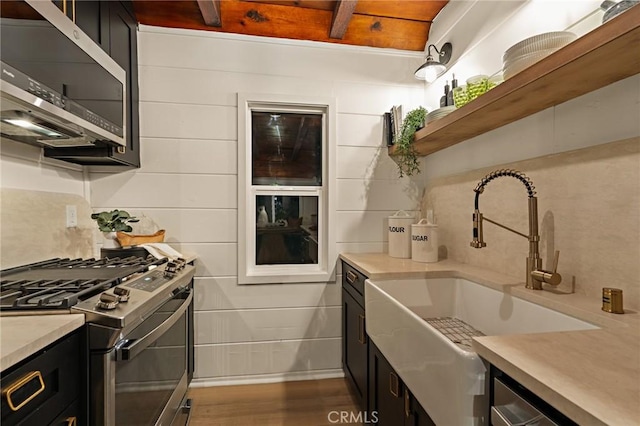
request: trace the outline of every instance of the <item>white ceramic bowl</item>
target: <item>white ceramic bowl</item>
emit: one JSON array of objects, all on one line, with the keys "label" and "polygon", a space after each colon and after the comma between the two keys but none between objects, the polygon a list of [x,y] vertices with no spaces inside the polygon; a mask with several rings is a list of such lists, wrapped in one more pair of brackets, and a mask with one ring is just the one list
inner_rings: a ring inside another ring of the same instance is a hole
[{"label": "white ceramic bowl", "polygon": [[551,49],[546,49],[535,52],[520,55],[516,57],[511,58],[503,62],[503,68],[508,68],[517,63],[522,62],[529,61],[533,58],[542,58],[547,56],[560,49],[558,48],[549,48]]},{"label": "white ceramic bowl", "polygon": [[503,70],[504,79],[506,80],[510,78],[514,75],[533,65],[543,59],[551,53],[541,52],[539,53],[530,55],[518,61],[513,62],[508,66],[504,67]]},{"label": "white ceramic bowl", "polygon": [[515,44],[505,51],[503,58],[503,62],[509,61],[517,57],[525,54],[553,48],[558,49],[574,41],[577,37],[573,32],[561,31],[559,32],[549,32],[530,37]]},{"label": "white ceramic bowl", "polygon": [[454,106],[445,106],[447,107],[442,107],[431,112],[425,117],[425,124],[427,124],[445,116],[455,110],[457,108]]}]

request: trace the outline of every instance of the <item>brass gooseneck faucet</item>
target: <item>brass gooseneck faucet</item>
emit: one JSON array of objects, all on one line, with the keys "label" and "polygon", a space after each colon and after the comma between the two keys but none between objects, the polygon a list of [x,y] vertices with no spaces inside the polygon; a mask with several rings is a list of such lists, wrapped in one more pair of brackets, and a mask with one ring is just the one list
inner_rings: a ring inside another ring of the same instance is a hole
[{"label": "brass gooseneck faucet", "polygon": [[[470,245],[475,248],[481,248],[486,247],[483,237],[483,220],[526,238],[529,242],[529,252],[526,262],[526,288],[537,290],[543,290],[542,283],[557,285],[561,282],[561,275],[556,272],[558,263],[559,251],[555,252],[553,271],[542,270],[542,260],[539,254],[539,243],[537,201],[535,189],[531,181],[524,173],[510,169],[501,169],[490,173],[483,178],[474,189],[475,194],[475,209],[473,215],[473,239]],[[517,179],[525,185],[528,195],[529,231],[528,235],[517,231],[484,216],[479,210],[479,197],[488,183],[498,177],[512,177]]]}]

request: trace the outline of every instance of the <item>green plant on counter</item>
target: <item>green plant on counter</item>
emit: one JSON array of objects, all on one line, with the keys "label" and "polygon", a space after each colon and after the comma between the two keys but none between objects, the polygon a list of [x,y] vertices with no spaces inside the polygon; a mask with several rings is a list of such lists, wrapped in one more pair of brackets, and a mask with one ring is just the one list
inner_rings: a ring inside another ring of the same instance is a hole
[{"label": "green plant on counter", "polygon": [[100,231],[105,232],[114,232],[118,231],[131,232],[132,228],[128,223],[140,222],[138,218],[131,216],[127,211],[115,209],[111,211],[105,211],[91,214],[92,219],[96,220]]},{"label": "green plant on counter", "polygon": [[420,173],[420,169],[417,157],[417,153],[413,145],[415,131],[424,126],[425,119],[427,112],[424,107],[419,107],[409,112],[408,112],[402,123],[401,130],[394,141],[395,145],[395,160],[398,166],[400,178],[405,175],[410,176]]}]

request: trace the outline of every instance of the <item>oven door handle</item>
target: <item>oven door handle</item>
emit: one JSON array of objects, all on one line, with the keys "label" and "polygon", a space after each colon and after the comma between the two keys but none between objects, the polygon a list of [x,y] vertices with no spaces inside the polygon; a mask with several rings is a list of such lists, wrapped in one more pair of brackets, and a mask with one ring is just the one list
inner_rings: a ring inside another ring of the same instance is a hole
[{"label": "oven door handle", "polygon": [[185,312],[189,306],[193,298],[193,293],[187,289],[188,295],[184,301],[176,311],[168,318],[147,334],[141,338],[125,342],[123,346],[116,349],[116,360],[131,360],[153,343],[162,335],[168,331],[180,318]]}]

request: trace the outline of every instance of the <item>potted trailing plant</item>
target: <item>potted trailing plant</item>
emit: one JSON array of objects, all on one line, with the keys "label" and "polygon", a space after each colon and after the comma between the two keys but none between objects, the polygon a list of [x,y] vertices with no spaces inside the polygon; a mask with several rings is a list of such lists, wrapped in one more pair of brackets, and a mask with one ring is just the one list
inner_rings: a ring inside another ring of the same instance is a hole
[{"label": "potted trailing plant", "polygon": [[128,224],[140,221],[135,217],[131,216],[127,211],[115,209],[111,211],[105,211],[91,214],[91,218],[97,221],[99,230],[102,231],[105,238],[104,248],[117,248],[118,246],[116,239],[116,231],[132,232],[132,227]]},{"label": "potted trailing plant", "polygon": [[420,173],[420,169],[417,157],[417,153],[413,145],[415,131],[424,126],[425,117],[427,113],[426,108],[419,107],[409,112],[408,112],[402,123],[401,130],[396,136],[394,143],[395,145],[395,160],[398,166],[400,178],[406,175],[410,176]]}]

